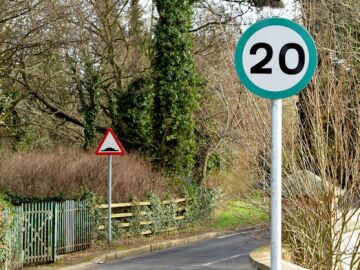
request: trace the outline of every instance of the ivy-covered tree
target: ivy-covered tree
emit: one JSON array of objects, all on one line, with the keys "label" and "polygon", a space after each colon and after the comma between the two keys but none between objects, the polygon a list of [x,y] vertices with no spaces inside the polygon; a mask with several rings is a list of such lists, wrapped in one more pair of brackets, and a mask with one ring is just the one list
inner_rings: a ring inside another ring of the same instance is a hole
[{"label": "ivy-covered tree", "polygon": [[152,143],[152,131],[153,133],[152,125],[153,95],[153,91],[150,78],[142,77],[130,83],[126,90],[122,92],[118,92],[116,96],[118,112],[118,122],[121,123],[121,130],[118,132],[127,139],[123,140],[124,145],[127,150],[139,150],[146,154],[150,154]]},{"label": "ivy-covered tree", "polygon": [[196,151],[196,145],[194,133],[195,123],[194,124],[193,113],[197,106],[198,95],[197,86],[197,73],[195,69],[192,47],[192,37],[190,33],[195,0],[154,0],[159,16],[154,35],[155,35],[154,47],[155,53],[153,62],[154,94],[154,119],[153,123],[154,131],[153,135],[154,139],[155,155],[157,164],[161,167],[166,168],[168,172],[182,175],[186,175],[190,173],[194,163],[194,155]]},{"label": "ivy-covered tree", "polygon": [[73,67],[74,78],[76,81],[76,86],[79,96],[80,102],[79,111],[83,116],[84,122],[83,126],[84,130],[84,135],[85,141],[84,148],[88,150],[94,147],[96,142],[96,136],[97,130],[96,121],[99,111],[99,99],[101,83],[101,77],[99,73],[94,64],[89,61],[85,61],[85,63]]}]

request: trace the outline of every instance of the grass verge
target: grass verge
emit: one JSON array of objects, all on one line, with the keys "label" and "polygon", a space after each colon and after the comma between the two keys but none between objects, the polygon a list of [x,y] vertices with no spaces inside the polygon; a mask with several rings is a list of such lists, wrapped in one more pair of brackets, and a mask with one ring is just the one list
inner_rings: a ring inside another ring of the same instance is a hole
[{"label": "grass verge", "polygon": [[221,208],[215,211],[214,219],[213,224],[214,229],[221,230],[225,229],[229,229],[240,228],[245,226],[254,225],[261,223],[269,222],[269,216],[263,210],[259,209],[256,205],[242,201],[230,201]]}]

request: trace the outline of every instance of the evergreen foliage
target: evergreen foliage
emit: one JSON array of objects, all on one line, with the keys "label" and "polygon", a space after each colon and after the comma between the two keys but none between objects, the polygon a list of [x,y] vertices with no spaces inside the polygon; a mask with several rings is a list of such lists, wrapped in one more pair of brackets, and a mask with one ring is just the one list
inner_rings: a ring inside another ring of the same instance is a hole
[{"label": "evergreen foliage", "polygon": [[152,124],[152,119],[153,101],[154,95],[150,80],[147,78],[139,78],[130,84],[125,92],[118,93],[117,98],[117,104],[119,121],[123,124],[122,134],[128,139],[124,142],[124,146],[128,149],[138,149],[145,153],[149,153],[152,145],[152,135],[153,131]]},{"label": "evergreen foliage", "polygon": [[76,86],[79,96],[80,101],[79,106],[79,112],[83,115],[84,123],[84,135],[85,141],[84,148],[88,150],[95,146],[96,132],[96,124],[97,116],[99,112],[99,101],[101,82],[101,77],[98,70],[92,62],[87,60],[82,63],[78,63],[73,59],[71,59],[72,64],[71,69],[73,76],[74,81],[76,81]]},{"label": "evergreen foliage", "polygon": [[194,131],[195,126],[193,114],[197,106],[198,92],[196,85],[198,80],[196,71],[194,65],[194,58],[192,50],[192,37],[189,31],[191,27],[194,4],[197,1],[183,0],[154,0],[159,15],[159,19],[155,31],[155,45],[154,43],[155,54],[153,64],[154,90],[154,119],[153,123],[154,135],[153,133],[156,163],[161,167],[166,169],[169,174],[175,173],[179,175],[189,175],[194,164],[194,155],[196,151],[196,145]]},{"label": "evergreen foliage", "polygon": [[8,260],[10,259],[11,255],[11,240],[10,233],[12,229],[13,217],[12,207],[11,206],[6,199],[4,195],[0,193],[0,269],[5,269],[7,266]]}]

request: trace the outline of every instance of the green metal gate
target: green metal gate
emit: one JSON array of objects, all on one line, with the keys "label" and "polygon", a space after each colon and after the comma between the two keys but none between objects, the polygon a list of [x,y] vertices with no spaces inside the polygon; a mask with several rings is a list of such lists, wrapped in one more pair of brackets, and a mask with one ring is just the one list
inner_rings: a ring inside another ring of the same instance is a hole
[{"label": "green metal gate", "polygon": [[[29,203],[16,207],[12,216],[12,231],[5,236],[10,240],[11,258],[5,261],[3,268],[0,264],[0,269],[17,269],[23,267],[24,265],[46,263],[55,261],[57,255],[63,254],[89,248],[91,244],[92,236],[92,227],[89,204],[85,201],[67,201],[63,202],[45,202]],[[10,211],[5,211],[1,214],[1,218],[6,219],[10,218]]]},{"label": "green metal gate", "polygon": [[89,206],[86,201],[67,201],[58,204],[57,219],[57,237],[56,254],[58,255],[81,250],[85,249],[90,247],[91,243],[92,235]]},{"label": "green metal gate", "polygon": [[42,202],[36,203],[23,204],[24,227],[23,234],[23,251],[24,255],[23,264],[29,264],[51,262],[55,262],[56,250],[56,232],[55,228],[57,227],[56,222],[56,215],[55,215],[57,204],[53,202]]}]

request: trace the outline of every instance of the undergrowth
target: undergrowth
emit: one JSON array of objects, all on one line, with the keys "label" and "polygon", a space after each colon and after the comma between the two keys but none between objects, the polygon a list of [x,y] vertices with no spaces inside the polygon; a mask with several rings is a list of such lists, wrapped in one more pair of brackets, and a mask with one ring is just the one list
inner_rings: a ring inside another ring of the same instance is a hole
[{"label": "undergrowth", "polygon": [[[5,191],[13,197],[17,196],[19,200],[23,202],[27,197],[40,199],[49,198],[52,200],[64,200],[70,198],[79,198],[84,190],[90,190],[98,196],[107,197],[108,161],[106,157],[98,156],[91,152],[85,152],[80,150],[68,149],[63,149],[50,153],[40,152],[12,154],[3,154],[0,160],[0,191]],[[177,187],[168,185],[168,180],[163,177],[158,173],[152,170],[151,166],[145,160],[134,154],[131,153],[125,156],[113,158],[113,201],[128,201],[133,196],[140,198],[144,197],[146,193],[152,192],[164,197],[168,194],[175,196],[181,191]]]}]

